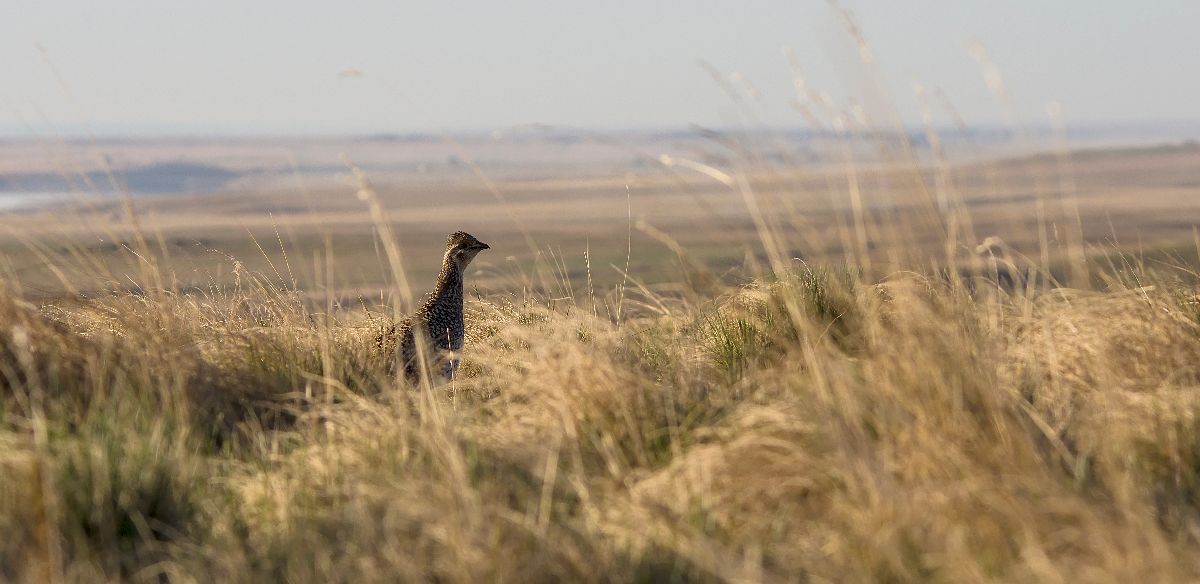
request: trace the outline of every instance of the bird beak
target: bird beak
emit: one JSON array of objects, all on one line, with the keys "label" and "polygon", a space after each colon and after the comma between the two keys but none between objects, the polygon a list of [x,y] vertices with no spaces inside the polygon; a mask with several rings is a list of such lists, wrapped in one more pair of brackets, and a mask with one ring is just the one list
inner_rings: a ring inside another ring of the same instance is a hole
[{"label": "bird beak", "polygon": [[491,248],[488,244],[482,242],[478,242],[477,249],[482,250],[486,250]]}]

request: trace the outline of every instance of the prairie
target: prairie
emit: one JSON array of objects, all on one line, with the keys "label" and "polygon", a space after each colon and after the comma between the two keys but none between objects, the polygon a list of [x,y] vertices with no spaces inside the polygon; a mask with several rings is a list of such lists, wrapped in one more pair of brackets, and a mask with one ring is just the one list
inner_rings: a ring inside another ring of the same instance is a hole
[{"label": "prairie", "polygon": [[[625,175],[370,182],[370,173],[344,185],[90,203],[5,214],[0,309],[0,579],[15,581],[923,581],[1193,581],[1200,576],[1200,377],[1200,319],[1194,226],[1200,219],[1200,148],[1184,145],[1146,149],[1100,150],[937,166],[890,164],[789,171],[745,156],[732,166],[666,158],[660,168]],[[462,373],[449,383],[395,379],[382,367],[373,336],[432,281],[446,232],[464,228],[492,245],[468,274],[467,340]]]}]

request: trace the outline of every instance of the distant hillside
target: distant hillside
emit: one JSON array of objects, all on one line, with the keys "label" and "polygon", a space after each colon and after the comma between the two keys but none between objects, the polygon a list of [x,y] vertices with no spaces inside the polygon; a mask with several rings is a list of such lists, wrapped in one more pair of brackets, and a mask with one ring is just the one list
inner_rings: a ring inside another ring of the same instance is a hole
[{"label": "distant hillside", "polygon": [[210,164],[180,161],[155,163],[129,170],[113,172],[111,179],[107,173],[96,171],[75,174],[57,173],[23,173],[0,175],[0,191],[37,192],[93,192],[106,193],[126,189],[133,194],[191,194],[212,192],[220,190],[245,173]]}]

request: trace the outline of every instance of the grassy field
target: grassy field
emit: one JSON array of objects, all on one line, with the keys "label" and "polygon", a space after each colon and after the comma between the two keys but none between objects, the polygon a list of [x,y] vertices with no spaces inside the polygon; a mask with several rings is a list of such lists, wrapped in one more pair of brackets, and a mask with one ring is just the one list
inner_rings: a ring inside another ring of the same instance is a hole
[{"label": "grassy field", "polygon": [[[108,202],[83,211],[31,212],[8,217],[0,316],[0,579],[15,581],[609,581],[1180,582],[1200,579],[1200,309],[1191,226],[1200,221],[1200,148],[1182,147],[1073,154],[1037,157],[944,169],[865,168],[806,172],[677,165],[647,176],[411,187],[352,184],[341,190],[136,201],[136,211]],[[450,383],[411,383],[388,376],[373,337],[431,281],[445,232],[464,228],[492,245],[470,276],[463,372]],[[402,242],[403,264],[380,251],[390,231]]]},{"label": "grassy field", "polygon": [[[610,286],[621,282],[628,255],[631,276],[650,285],[672,285],[682,277],[678,251],[720,275],[730,270],[753,271],[767,261],[760,237],[763,226],[779,234],[789,256],[819,262],[854,263],[865,259],[900,270],[908,260],[946,259],[950,255],[971,258],[978,243],[995,236],[1011,251],[1046,265],[1061,263],[1069,251],[1101,256],[1116,247],[1136,252],[1193,246],[1193,226],[1200,223],[1200,146],[1092,150],[967,163],[943,168],[908,164],[838,165],[801,169],[764,163],[747,153],[720,168],[738,168],[734,175],[684,158],[626,173],[528,178],[466,174],[440,178],[381,179],[373,186],[404,252],[409,277],[421,292],[436,275],[445,234],[462,228],[493,244],[496,251],[479,259],[476,282],[484,290],[511,291],[529,283],[511,278],[514,272],[530,274],[538,263],[560,263],[575,283],[585,280],[589,262],[593,281]],[[0,214],[0,260],[29,296],[52,297],[66,291],[131,286],[122,274],[137,271],[135,227],[162,259],[169,286],[180,289],[230,283],[234,262],[306,291],[331,292],[348,301],[375,297],[391,286],[390,269],[378,243],[368,206],[354,195],[358,187],[347,168],[336,178],[287,180],[271,188],[210,195],[136,198],[132,210],[116,199],[89,199],[82,205]],[[746,188],[761,216],[761,225],[747,208]],[[955,215],[955,233],[946,233],[945,213]],[[746,185],[722,182],[745,177]]]}]

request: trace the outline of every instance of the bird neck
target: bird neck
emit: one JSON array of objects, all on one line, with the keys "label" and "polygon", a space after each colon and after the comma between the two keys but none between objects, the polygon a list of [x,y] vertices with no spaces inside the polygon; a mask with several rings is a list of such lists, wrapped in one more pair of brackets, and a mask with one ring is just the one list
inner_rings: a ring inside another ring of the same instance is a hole
[{"label": "bird neck", "polygon": [[462,273],[455,264],[447,257],[444,261],[435,286],[434,297],[438,298],[453,297],[461,298],[463,293],[463,280]]}]

